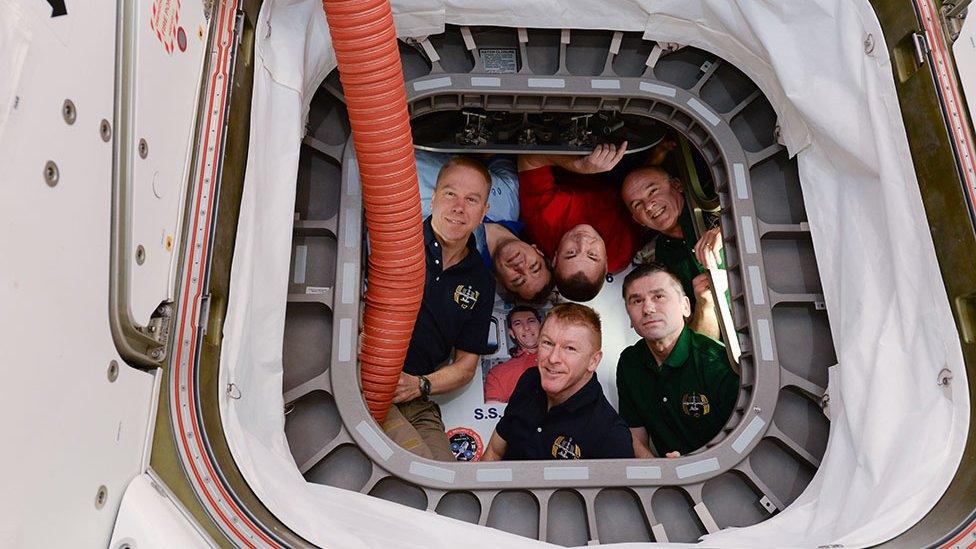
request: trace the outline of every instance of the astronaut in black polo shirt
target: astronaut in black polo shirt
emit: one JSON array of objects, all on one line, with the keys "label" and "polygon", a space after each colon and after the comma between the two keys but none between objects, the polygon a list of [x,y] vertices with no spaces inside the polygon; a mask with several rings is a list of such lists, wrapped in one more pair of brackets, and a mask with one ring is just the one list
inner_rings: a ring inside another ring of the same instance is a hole
[{"label": "astronaut in black polo shirt", "polygon": [[602,357],[602,337],[599,316],[592,308],[574,303],[564,303],[552,308],[543,325],[539,340],[538,367],[527,370],[518,381],[504,414],[492,435],[481,461],[509,460],[632,458],[634,454],[631,435],[627,426],[604,396],[601,386],[594,374]]},{"label": "astronaut in black polo shirt", "polygon": [[[488,212],[488,197],[491,187],[490,173],[478,161],[456,156],[441,169],[431,202],[431,214],[424,222],[426,253],[426,277],[423,298],[393,402],[383,428],[394,441],[417,455],[443,461],[454,461],[438,406],[426,398],[432,394],[441,394],[460,388],[473,380],[480,354],[487,354],[488,335],[495,292],[495,280],[480,257],[472,234]],[[453,360],[444,365],[454,349]]]}]

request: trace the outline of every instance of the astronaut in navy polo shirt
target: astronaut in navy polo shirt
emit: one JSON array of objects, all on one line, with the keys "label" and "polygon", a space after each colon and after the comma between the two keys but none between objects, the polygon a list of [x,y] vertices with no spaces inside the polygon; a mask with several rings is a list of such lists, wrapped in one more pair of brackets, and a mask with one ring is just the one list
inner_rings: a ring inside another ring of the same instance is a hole
[{"label": "astronaut in navy polo shirt", "polygon": [[468,384],[476,372],[479,355],[488,353],[488,337],[495,292],[494,278],[479,256],[473,233],[489,210],[488,197],[491,187],[490,175],[480,162],[456,156],[441,169],[433,195],[430,215],[423,221],[426,253],[426,275],[423,298],[391,407],[383,426],[390,438],[406,449],[420,456],[443,461],[454,461],[439,408],[428,396],[452,391]]},{"label": "astronaut in navy polo shirt", "polygon": [[539,340],[538,367],[527,370],[518,381],[504,414],[492,435],[481,461],[509,460],[633,458],[634,454],[631,434],[626,424],[606,399],[601,386],[594,374],[602,358],[602,336],[599,315],[589,307],[574,303],[563,303],[552,308],[542,328]]}]

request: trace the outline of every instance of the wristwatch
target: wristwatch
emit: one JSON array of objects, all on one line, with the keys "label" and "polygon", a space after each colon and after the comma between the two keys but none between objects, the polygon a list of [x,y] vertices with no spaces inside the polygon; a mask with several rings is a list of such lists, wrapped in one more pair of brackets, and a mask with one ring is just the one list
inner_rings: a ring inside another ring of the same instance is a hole
[{"label": "wristwatch", "polygon": [[431,384],[428,378],[423,375],[418,376],[419,380],[419,388],[422,398],[427,398],[430,394],[431,388]]}]

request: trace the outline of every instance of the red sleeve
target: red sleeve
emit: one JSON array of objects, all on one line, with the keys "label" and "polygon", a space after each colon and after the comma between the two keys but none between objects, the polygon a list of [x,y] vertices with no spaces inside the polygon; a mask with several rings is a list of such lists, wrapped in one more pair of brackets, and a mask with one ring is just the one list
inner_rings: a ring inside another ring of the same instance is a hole
[{"label": "red sleeve", "polygon": [[535,202],[543,200],[547,200],[556,193],[557,188],[553,171],[552,166],[542,166],[542,167],[520,172],[518,173],[519,181],[519,193],[521,201]]},{"label": "red sleeve", "polygon": [[507,395],[504,395],[504,391],[499,378],[493,368],[488,374],[485,381],[484,390],[484,398],[485,402],[507,402]]}]

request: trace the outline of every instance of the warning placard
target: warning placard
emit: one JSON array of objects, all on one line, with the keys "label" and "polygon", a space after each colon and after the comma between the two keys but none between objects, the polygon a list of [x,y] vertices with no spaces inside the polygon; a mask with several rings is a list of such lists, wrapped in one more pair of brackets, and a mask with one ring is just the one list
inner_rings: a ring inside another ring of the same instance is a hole
[{"label": "warning placard", "polygon": [[156,36],[163,46],[167,53],[172,53],[176,39],[177,29],[179,26],[180,0],[154,0],[151,14],[150,25]]}]

